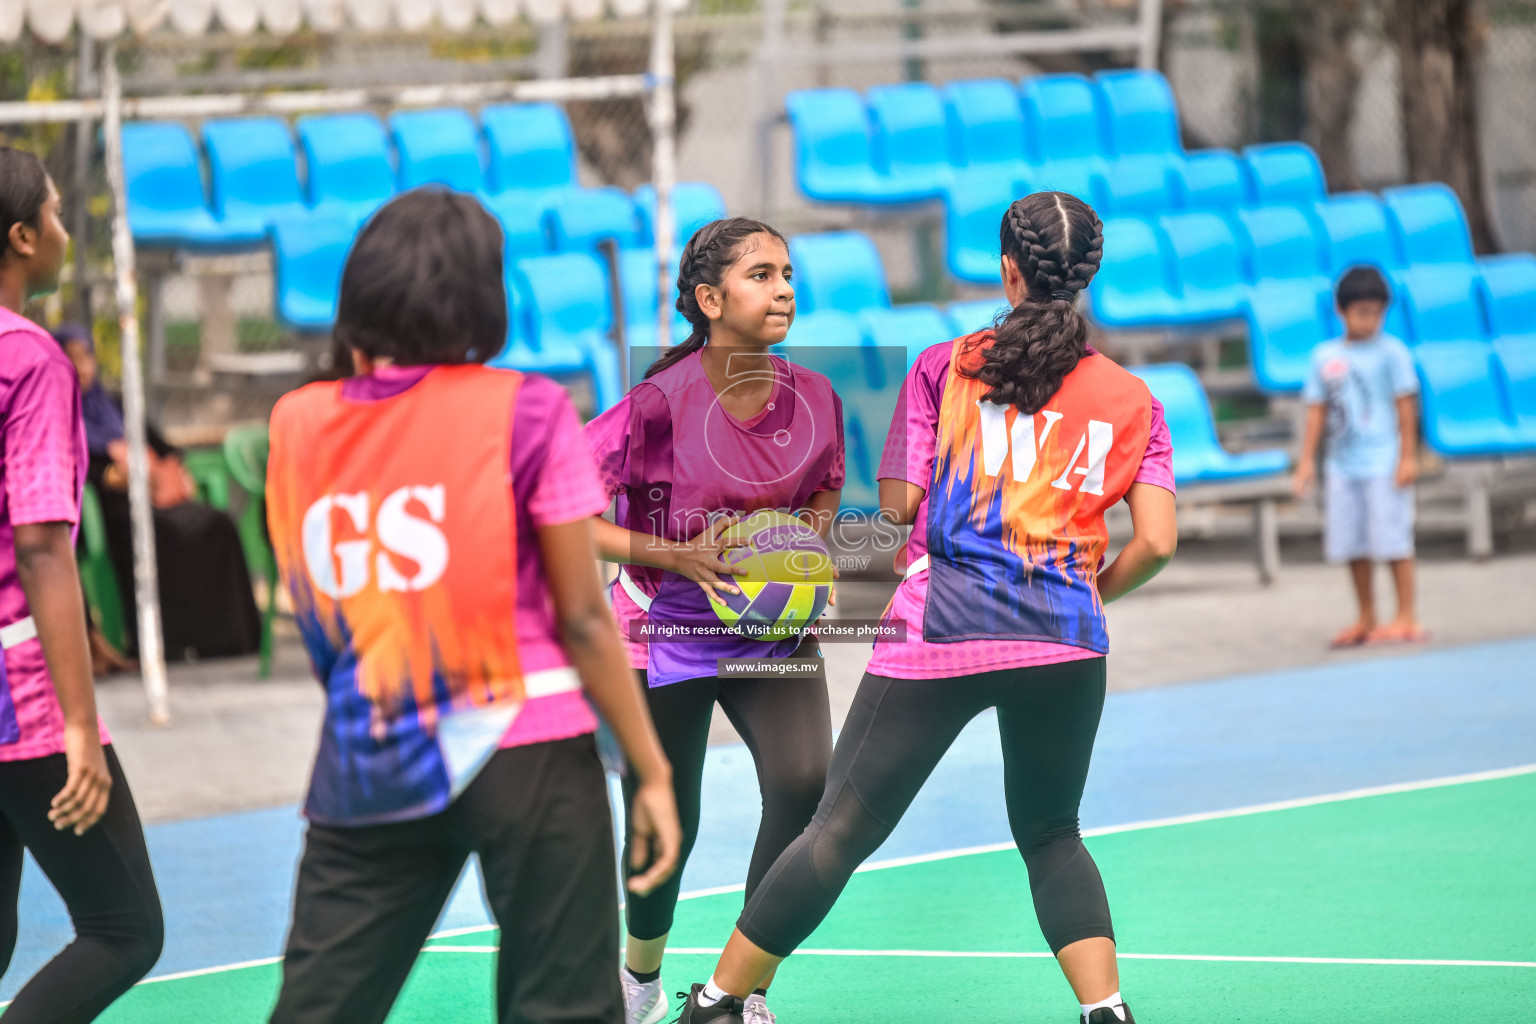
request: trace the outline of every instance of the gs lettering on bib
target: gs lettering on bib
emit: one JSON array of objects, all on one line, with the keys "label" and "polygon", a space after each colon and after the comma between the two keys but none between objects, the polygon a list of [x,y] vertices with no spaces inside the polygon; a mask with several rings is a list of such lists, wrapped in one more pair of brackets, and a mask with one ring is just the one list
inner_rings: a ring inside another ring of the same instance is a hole
[{"label": "gs lettering on bib", "polygon": [[[442,366],[399,395],[378,401],[348,400],[339,383],[314,384],[285,397],[273,412],[268,477],[269,526],[283,581],[294,599],[296,616],[317,669],[335,698],[349,691],[367,700],[370,733],[381,741],[402,717],[430,733],[443,716],[454,711],[523,700],[523,684],[515,634],[516,528],[510,477],[510,425],[521,374],[475,366]],[[462,431],[444,430],[444,423],[463,423]]]},{"label": "gs lettering on bib", "polygon": [[942,402],[928,500],[929,575],[923,638],[933,643],[980,639],[1010,639],[1058,642],[1106,653],[1109,644],[1095,578],[1107,545],[1104,512],[1123,498],[1135,477],[1151,431],[1151,396],[1143,382],[1100,354],[1083,357],[1044,408],[1032,416],[985,400],[988,385],[960,370],[978,367],[993,336],[988,332],[955,341]]}]

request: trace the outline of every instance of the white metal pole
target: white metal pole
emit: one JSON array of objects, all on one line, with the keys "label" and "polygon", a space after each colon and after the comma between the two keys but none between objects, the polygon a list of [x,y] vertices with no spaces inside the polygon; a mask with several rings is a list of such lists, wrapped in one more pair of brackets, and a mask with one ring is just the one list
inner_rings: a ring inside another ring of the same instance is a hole
[{"label": "white metal pole", "polygon": [[116,300],[122,351],[122,377],[125,430],[128,447],[128,487],[132,528],[140,662],[151,721],[158,725],[169,724],[168,690],[163,648],[153,518],[149,486],[143,369],[141,364],[134,246],[127,221],[121,126],[121,85],[115,41],[108,41],[102,51],[103,124],[107,177],[114,205],[111,226]]},{"label": "white metal pole", "polygon": [[656,194],[655,225],[658,300],[657,345],[663,349],[670,347],[674,308],[672,298],[675,285],[672,278],[673,250],[675,245],[671,195],[676,176],[675,126],[676,118],[674,87],[675,75],[671,0],[654,0],[653,30],[650,73],[653,81],[650,105],[650,117],[653,140],[653,182]]},{"label": "white metal pole", "polygon": [[1137,66],[1144,69],[1156,69],[1162,24],[1162,0],[1140,0],[1138,7],[1138,25],[1140,40],[1137,49],[1138,53]]}]

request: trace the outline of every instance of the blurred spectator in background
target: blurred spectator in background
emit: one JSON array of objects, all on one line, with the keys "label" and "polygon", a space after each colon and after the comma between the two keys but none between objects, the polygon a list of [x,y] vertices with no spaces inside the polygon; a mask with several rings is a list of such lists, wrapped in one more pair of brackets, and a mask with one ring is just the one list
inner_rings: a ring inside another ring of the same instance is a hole
[{"label": "blurred spectator in background", "polygon": [[[153,506],[164,642],[168,657],[217,657],[254,653],[260,644],[260,618],[236,525],[225,512],[193,501],[196,487],[177,450],[152,425],[148,426],[151,499]],[[79,373],[90,463],[88,480],[98,489],[109,549],[122,598],[129,644],[136,643],[137,625],[131,523],[127,493],[127,446],[121,405],[101,384],[93,339],[88,327],[66,323],[53,332]]]}]

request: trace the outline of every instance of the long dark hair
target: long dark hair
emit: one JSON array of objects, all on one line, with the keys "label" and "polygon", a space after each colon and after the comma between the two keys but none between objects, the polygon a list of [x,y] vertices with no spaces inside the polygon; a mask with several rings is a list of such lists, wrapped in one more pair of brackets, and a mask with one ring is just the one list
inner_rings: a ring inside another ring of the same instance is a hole
[{"label": "long dark hair", "polygon": [[39,213],[48,196],[48,176],[40,160],[32,153],[0,145],[0,258],[10,251],[10,229],[18,223],[36,227]]},{"label": "long dark hair", "polygon": [[742,244],[752,236],[762,232],[785,242],[784,236],[771,226],[751,218],[735,217],[713,221],[698,229],[688,242],[681,256],[677,285],[676,308],[691,325],[691,332],[687,339],[663,353],[647,370],[644,377],[649,378],[704,347],[709,337],[710,322],[699,306],[695,292],[699,284],[720,285],[726,271],[740,259]]},{"label": "long dark hair", "polygon": [[497,354],[507,342],[508,316],[503,270],[503,237],[499,224],[474,197],[435,186],[425,186],[404,193],[381,208],[360,231],[343,269],[333,338],[341,347],[358,349],[373,357],[389,357],[400,366],[484,362]]},{"label": "long dark hair", "polygon": [[1012,202],[1000,225],[1000,253],[1015,260],[1030,296],[999,319],[993,327],[995,340],[984,352],[981,366],[960,370],[990,386],[986,399],[1034,415],[1048,402],[1087,351],[1088,323],[1075,307],[1076,294],[1090,283],[1101,262],[1103,243],[1102,223],[1092,208],[1076,197],[1062,192],[1037,192]]}]

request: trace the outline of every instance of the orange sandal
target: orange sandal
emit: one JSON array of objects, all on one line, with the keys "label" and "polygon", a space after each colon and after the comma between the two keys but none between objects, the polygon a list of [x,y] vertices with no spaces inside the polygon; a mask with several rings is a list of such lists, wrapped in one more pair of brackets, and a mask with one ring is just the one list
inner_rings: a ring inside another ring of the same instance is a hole
[{"label": "orange sandal", "polygon": [[1338,632],[1331,642],[1330,647],[1334,649],[1340,649],[1360,646],[1366,642],[1371,631],[1358,623],[1354,623]]},{"label": "orange sandal", "polygon": [[1430,639],[1429,633],[1420,626],[1416,624],[1410,627],[1391,625],[1371,630],[1364,640],[1365,645],[1376,646],[1422,643]]}]

